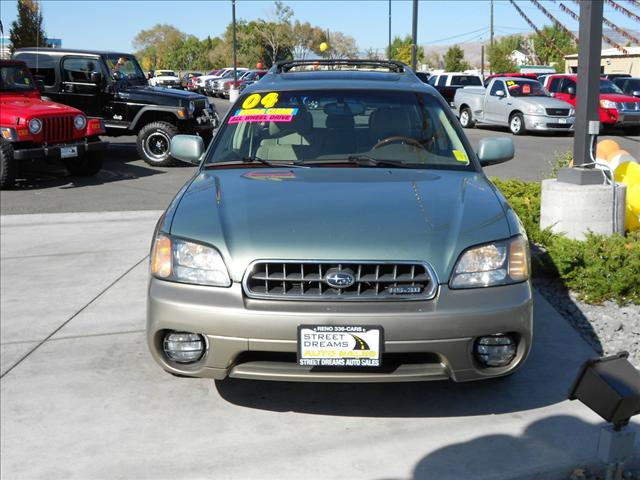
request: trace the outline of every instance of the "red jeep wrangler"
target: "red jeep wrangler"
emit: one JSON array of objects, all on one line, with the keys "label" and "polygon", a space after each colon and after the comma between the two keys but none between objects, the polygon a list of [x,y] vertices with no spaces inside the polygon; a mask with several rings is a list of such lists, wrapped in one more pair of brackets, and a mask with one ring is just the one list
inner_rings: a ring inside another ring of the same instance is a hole
[{"label": "red jeep wrangler", "polygon": [[88,119],[81,111],[71,107],[42,99],[38,87],[25,63],[20,61],[0,60],[0,188],[11,187],[14,183],[19,162],[38,159],[55,160],[60,159],[71,174],[77,176],[92,176],[102,168],[102,155],[108,144],[100,140],[98,135],[106,133],[101,119]]}]

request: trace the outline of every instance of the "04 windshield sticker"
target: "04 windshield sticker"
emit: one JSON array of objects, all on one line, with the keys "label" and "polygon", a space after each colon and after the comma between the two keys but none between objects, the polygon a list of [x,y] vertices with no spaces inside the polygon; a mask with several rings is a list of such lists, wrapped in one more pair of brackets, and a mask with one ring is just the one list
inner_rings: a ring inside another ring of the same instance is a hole
[{"label": "04 windshield sticker", "polygon": [[298,112],[298,108],[274,108],[279,100],[279,94],[276,92],[271,92],[263,95],[258,93],[249,95],[243,102],[240,109],[237,109],[229,120],[228,124],[234,124],[248,122],[292,122],[294,117]]}]

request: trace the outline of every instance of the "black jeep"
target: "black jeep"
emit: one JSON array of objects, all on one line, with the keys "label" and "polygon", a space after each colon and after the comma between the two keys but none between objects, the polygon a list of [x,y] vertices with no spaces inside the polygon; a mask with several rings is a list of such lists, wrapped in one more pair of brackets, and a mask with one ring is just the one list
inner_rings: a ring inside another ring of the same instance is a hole
[{"label": "black jeep", "polygon": [[156,166],[167,166],[176,162],[169,154],[171,138],[178,133],[200,134],[207,145],[219,120],[214,106],[210,104],[205,96],[190,92],[149,86],[146,78],[134,55],[124,53],[54,49],[20,48],[12,56],[26,63],[36,79],[44,82],[44,95],[54,101],[76,107],[89,116],[103,118],[108,136],[137,135],[137,148],[140,155],[148,164]]}]

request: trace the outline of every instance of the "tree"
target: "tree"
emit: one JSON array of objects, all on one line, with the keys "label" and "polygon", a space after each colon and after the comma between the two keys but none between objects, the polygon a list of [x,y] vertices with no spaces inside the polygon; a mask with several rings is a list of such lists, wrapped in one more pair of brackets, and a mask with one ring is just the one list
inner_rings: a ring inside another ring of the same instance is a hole
[{"label": "tree", "polygon": [[17,48],[26,47],[46,47],[46,36],[42,26],[43,20],[38,0],[18,0],[17,8],[18,10],[18,16],[17,20],[13,21],[10,30],[10,39],[12,52]]},{"label": "tree", "polygon": [[514,50],[521,50],[523,43],[523,38],[519,35],[508,36],[503,37],[496,41],[488,49],[488,60],[494,73],[504,73],[513,72],[516,68],[516,64],[511,55]]},{"label": "tree", "polygon": [[433,51],[426,54],[423,61],[432,69],[440,69],[444,67],[444,63],[442,58],[437,52]]},{"label": "tree", "polygon": [[319,54],[321,53],[319,47],[322,42],[327,42],[326,33],[320,28],[316,26],[312,26],[309,22],[301,23],[297,20],[292,28],[291,43],[291,49],[294,59],[304,59],[312,52]]},{"label": "tree", "polygon": [[[564,71],[565,66],[564,55],[572,54],[577,52],[577,47],[573,39],[562,29],[556,25],[551,26],[545,26],[542,30],[542,36],[537,33],[533,35],[533,41],[535,52],[542,63],[546,65],[555,64],[557,71]],[[562,52],[561,55],[558,50]]]},{"label": "tree", "polygon": [[331,32],[328,43],[329,47],[322,55],[331,59],[340,59],[355,58],[358,54],[358,50],[356,42],[354,38],[348,35],[346,35],[340,32]]},{"label": "tree", "polygon": [[[391,44],[391,57],[393,60],[397,60],[411,66],[411,53],[412,37],[408,34],[404,39],[398,36],[395,36]],[[424,58],[424,47],[418,47],[416,54],[417,61],[422,62]]]},{"label": "tree", "polygon": [[178,41],[184,41],[187,36],[182,32],[173,26],[166,24],[158,24],[147,30],[140,31],[133,39],[133,46],[137,51],[136,55],[141,61],[144,69],[167,68],[168,64],[168,57],[169,53]]},{"label": "tree", "polygon": [[286,6],[280,1],[275,1],[275,16],[270,14],[271,21],[260,20],[255,25],[256,30],[264,42],[266,47],[267,59],[266,57],[268,67],[277,61],[285,59],[290,56],[292,44],[292,34],[291,18],[293,15],[293,11],[290,7]]},{"label": "tree", "polygon": [[462,71],[470,69],[470,64],[464,58],[464,51],[457,45],[452,46],[454,47],[449,48],[443,57],[444,65],[444,69],[449,72]]}]

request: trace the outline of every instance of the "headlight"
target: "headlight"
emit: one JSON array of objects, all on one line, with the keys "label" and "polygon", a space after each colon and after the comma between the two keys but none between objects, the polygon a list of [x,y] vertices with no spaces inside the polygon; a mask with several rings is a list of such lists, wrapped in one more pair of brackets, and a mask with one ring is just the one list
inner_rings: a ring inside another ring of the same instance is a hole
[{"label": "headlight", "polygon": [[85,128],[86,124],[86,119],[87,118],[82,115],[76,115],[74,118],[74,125],[77,130],[81,130]]},{"label": "headlight", "polygon": [[545,108],[541,106],[531,105],[529,107],[529,113],[536,114],[545,114],[546,112]]},{"label": "headlight", "polygon": [[219,252],[214,248],[180,239],[173,239],[160,233],[155,239],[151,257],[151,273],[158,278],[193,284],[227,287],[231,285],[227,269]]},{"label": "headlight", "polygon": [[3,139],[7,140],[8,141],[16,141],[18,140],[18,136],[16,130],[12,128],[7,127],[4,127],[0,128],[0,133]]},{"label": "headlight", "polygon": [[600,105],[602,108],[609,109],[617,109],[617,103],[609,100],[600,100]]},{"label": "headlight", "polygon": [[195,103],[193,101],[189,101],[188,106],[188,110],[189,114],[193,114],[195,110]]},{"label": "headlight", "polygon": [[470,248],[461,255],[456,264],[450,283],[450,288],[467,288],[484,287],[510,284],[525,281],[529,278],[529,249],[527,240],[519,235],[508,240],[495,242]]},{"label": "headlight", "polygon": [[30,133],[32,134],[36,134],[40,132],[42,128],[42,122],[38,118],[34,118],[29,121],[28,128]]}]

